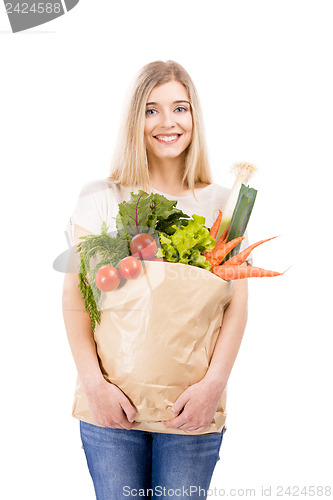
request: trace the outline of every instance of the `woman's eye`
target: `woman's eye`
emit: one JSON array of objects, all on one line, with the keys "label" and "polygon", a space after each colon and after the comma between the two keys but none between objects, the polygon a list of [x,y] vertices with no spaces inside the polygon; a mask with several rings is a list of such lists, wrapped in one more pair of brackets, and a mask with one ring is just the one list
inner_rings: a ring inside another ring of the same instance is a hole
[{"label": "woman's eye", "polygon": [[183,107],[184,106],[180,106],[178,107],[177,107],[175,111],[179,112],[183,112],[187,111],[187,108]]},{"label": "woman's eye", "polygon": [[153,115],[154,114],[156,110],[152,109],[147,109],[146,111],[146,115]]}]

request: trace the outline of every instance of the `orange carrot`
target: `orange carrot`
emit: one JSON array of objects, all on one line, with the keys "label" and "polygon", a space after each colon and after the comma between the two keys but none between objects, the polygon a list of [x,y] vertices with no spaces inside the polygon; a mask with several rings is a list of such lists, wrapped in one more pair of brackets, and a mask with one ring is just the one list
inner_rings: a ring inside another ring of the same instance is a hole
[{"label": "orange carrot", "polygon": [[216,252],[216,250],[224,244],[227,237],[230,224],[228,224],[228,225],[221,235],[219,239],[216,242],[214,248],[210,251],[203,254],[206,258],[208,260],[210,260],[212,255]]},{"label": "orange carrot", "polygon": [[215,266],[219,265],[228,253],[238,244],[245,238],[243,237],[238,237],[224,244],[214,252],[212,250],[212,254],[211,256],[208,260],[210,261],[213,266]]},{"label": "orange carrot", "polygon": [[227,238],[230,225],[230,223],[229,223],[221,235],[218,241],[217,242],[218,245],[221,239],[221,242],[225,242],[225,241]]},{"label": "orange carrot", "polygon": [[245,278],[256,277],[272,277],[285,274],[260,268],[251,266],[247,266],[233,265],[227,266],[221,265],[223,266],[213,266],[212,271],[214,274],[227,281],[232,280]]},{"label": "orange carrot", "polygon": [[222,212],[223,211],[219,210],[219,214],[216,219],[214,223],[211,228],[210,232],[210,236],[215,239],[219,229],[222,217]]},{"label": "orange carrot", "polygon": [[236,265],[242,264],[250,254],[252,250],[261,244],[277,237],[273,237],[263,240],[259,241],[251,245],[238,254],[231,258],[226,261],[223,265],[223,266]]},{"label": "orange carrot", "polygon": [[221,247],[226,241],[224,240],[226,240],[229,228],[230,223],[223,232],[220,237],[216,242],[215,246],[212,251],[214,254],[217,250],[217,249]]}]

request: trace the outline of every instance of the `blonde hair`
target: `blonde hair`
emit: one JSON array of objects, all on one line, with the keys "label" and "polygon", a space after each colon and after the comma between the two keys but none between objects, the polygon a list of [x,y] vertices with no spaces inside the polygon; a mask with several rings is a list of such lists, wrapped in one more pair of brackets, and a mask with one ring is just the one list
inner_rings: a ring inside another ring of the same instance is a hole
[{"label": "blonde hair", "polygon": [[192,140],[185,153],[185,162],[182,183],[188,186],[194,194],[194,189],[197,182],[212,184],[212,176],[208,160],[207,149],[204,134],[201,110],[199,100],[196,89],[188,73],[180,64],[169,60],[152,62],[144,66],[137,75],[134,81],[127,100],[122,126],[114,155],[112,161],[112,168],[108,179],[113,182],[125,186],[142,186],[142,190],[148,190],[150,185],[149,178],[149,168],[147,154],[144,139],[144,134],[146,105],[150,92],[157,86],[175,80],[184,85],[190,100],[193,124],[192,131]]}]

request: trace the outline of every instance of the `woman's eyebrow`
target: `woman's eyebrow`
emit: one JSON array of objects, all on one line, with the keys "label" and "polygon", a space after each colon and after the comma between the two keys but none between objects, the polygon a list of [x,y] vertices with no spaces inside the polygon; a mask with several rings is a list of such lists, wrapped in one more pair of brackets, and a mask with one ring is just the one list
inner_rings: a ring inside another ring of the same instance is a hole
[{"label": "woman's eyebrow", "polygon": [[[173,102],[173,104],[180,103],[185,103],[183,102],[190,104],[190,102],[186,100],[177,100]],[[159,103],[155,102],[148,102],[146,105],[146,106],[151,105],[156,105]]]},{"label": "woman's eyebrow", "polygon": [[174,103],[180,103],[185,102],[189,104],[190,104],[190,102],[186,100],[176,100],[178,101],[174,101]]}]

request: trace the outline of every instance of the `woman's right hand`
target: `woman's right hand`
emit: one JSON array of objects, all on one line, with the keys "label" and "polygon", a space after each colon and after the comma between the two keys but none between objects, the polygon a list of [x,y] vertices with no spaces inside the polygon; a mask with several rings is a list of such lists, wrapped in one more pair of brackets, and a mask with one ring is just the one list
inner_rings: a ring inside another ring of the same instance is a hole
[{"label": "woman's right hand", "polygon": [[129,430],[139,425],[139,422],[133,422],[136,413],[135,409],[122,391],[115,385],[109,382],[103,378],[94,388],[86,392],[88,400],[88,405],[94,419],[97,424],[103,427],[118,428],[124,428]]}]

